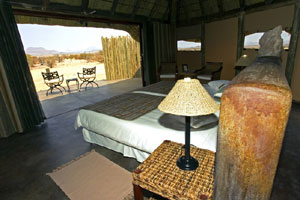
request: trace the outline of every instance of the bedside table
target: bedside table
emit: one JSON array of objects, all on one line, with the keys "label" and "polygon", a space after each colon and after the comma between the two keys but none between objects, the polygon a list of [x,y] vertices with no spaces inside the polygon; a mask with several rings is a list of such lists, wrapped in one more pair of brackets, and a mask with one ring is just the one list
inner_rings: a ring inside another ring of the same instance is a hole
[{"label": "bedside table", "polygon": [[198,160],[199,166],[196,170],[190,171],[185,171],[178,168],[176,164],[176,161],[184,152],[183,144],[181,144],[169,141],[165,141],[142,163],[141,163],[133,173],[133,181],[135,200],[143,200],[143,195],[142,188],[171,200],[184,200],[199,199],[201,200],[212,199],[214,175],[214,167],[215,153],[211,151],[197,148],[192,146],[190,150],[191,155]]}]

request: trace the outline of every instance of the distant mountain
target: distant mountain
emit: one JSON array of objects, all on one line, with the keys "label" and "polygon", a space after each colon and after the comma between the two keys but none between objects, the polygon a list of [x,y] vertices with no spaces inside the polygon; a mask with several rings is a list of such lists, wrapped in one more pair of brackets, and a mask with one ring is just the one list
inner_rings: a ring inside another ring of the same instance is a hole
[{"label": "distant mountain", "polygon": [[30,47],[25,50],[25,53],[30,55],[33,56],[45,56],[52,55],[67,54],[71,54],[88,53],[95,53],[99,51],[101,50],[96,47],[88,47],[87,49],[83,50],[74,51],[70,50],[66,50],[65,52],[61,52],[54,50],[48,50],[42,47]]},{"label": "distant mountain", "polygon": [[100,49],[94,46],[92,46],[87,48],[83,51],[86,52],[96,52],[100,51]]},{"label": "distant mountain", "polygon": [[34,56],[38,56],[53,55],[61,54],[61,52],[54,50],[48,50],[44,48],[40,47],[30,47],[26,49],[25,52],[27,54]]}]

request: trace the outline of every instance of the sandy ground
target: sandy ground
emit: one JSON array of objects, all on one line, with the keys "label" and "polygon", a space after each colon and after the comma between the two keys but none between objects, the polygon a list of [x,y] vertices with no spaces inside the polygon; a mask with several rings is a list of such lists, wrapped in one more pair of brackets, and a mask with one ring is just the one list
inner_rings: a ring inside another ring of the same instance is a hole
[{"label": "sandy ground", "polygon": [[[50,71],[58,71],[59,75],[64,75],[64,81],[62,85],[65,87],[67,86],[65,80],[68,79],[74,78],[78,78],[77,73],[78,72],[82,72],[82,68],[85,67],[92,67],[96,66],[96,80],[106,80],[105,70],[104,65],[103,63],[95,62],[88,62],[85,60],[74,60],[66,59],[65,61],[61,63],[57,63],[55,67],[50,69]],[[47,66],[38,66],[31,69],[31,72],[35,85],[37,91],[46,90],[49,88],[44,82],[43,78],[41,74],[42,70],[45,73]],[[77,82],[70,82],[70,84],[74,84]]]}]

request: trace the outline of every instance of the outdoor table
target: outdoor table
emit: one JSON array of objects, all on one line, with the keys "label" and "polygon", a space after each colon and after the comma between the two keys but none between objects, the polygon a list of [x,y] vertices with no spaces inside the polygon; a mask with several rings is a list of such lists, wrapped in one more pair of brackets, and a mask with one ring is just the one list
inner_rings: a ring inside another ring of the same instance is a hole
[{"label": "outdoor table", "polygon": [[70,79],[66,79],[66,82],[68,89],[69,94],[71,90],[70,89],[69,82],[74,81],[76,81],[77,85],[77,88],[80,93],[79,84],[79,82],[77,78],[74,78]]}]

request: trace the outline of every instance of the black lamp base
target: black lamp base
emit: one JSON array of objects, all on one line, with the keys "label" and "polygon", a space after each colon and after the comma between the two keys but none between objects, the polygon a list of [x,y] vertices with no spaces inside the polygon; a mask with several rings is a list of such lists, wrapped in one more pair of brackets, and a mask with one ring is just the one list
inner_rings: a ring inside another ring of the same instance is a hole
[{"label": "black lamp base", "polygon": [[183,170],[188,171],[195,170],[199,165],[198,161],[194,158],[190,156],[189,160],[188,158],[187,160],[186,156],[182,156],[179,158],[178,159],[176,163],[179,168]]}]

